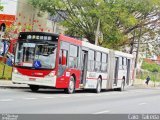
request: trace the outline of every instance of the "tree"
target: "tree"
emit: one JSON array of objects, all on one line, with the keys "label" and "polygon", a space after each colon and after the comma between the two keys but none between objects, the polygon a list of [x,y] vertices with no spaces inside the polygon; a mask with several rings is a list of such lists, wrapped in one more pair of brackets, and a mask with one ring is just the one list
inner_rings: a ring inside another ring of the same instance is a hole
[{"label": "tree", "polygon": [[[126,45],[130,45],[132,48],[135,43],[136,39],[137,41],[139,37],[139,29],[142,28],[141,35],[142,36],[146,34],[151,35],[150,33],[156,32],[149,26],[155,25],[159,25],[159,21],[160,1],[158,0],[102,0],[48,0],[29,0],[33,6],[37,8],[42,11],[46,11],[50,13],[52,15],[58,14],[65,20],[60,23],[67,28],[66,34],[73,36],[83,37],[88,38],[89,42],[94,43],[95,38],[95,34],[97,26],[98,20],[100,20],[100,29],[99,34],[100,32],[103,36],[103,40],[99,39],[99,45],[115,49],[120,49],[122,45],[123,46]],[[59,11],[64,11],[66,14],[66,16],[61,15]]]},{"label": "tree", "polygon": [[0,3],[0,11],[4,10],[3,9],[3,7]]}]

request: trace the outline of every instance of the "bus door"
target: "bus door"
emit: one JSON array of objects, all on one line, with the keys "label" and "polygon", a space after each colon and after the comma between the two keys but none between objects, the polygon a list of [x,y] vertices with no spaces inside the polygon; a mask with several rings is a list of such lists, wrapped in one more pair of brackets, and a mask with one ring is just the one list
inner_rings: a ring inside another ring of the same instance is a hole
[{"label": "bus door", "polygon": [[127,78],[126,76],[127,80],[126,78],[126,84],[129,85],[130,73],[131,64],[131,60],[129,59],[127,59]]},{"label": "bus door", "polygon": [[81,66],[82,70],[81,77],[81,84],[85,84],[86,82],[87,69],[88,59],[88,51],[84,50],[82,50],[82,57]]},{"label": "bus door", "polygon": [[117,56],[115,59],[115,66],[114,79],[114,85],[118,86],[117,85],[118,80],[118,76],[119,64],[119,60]]}]

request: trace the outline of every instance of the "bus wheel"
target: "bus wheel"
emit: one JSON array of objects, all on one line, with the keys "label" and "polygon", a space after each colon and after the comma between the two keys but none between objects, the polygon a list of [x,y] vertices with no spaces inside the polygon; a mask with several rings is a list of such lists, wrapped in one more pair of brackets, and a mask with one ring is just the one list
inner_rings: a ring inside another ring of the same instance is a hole
[{"label": "bus wheel", "polygon": [[34,92],[37,92],[39,90],[39,86],[37,85],[29,85],[30,89]]},{"label": "bus wheel", "polygon": [[71,75],[70,80],[67,90],[66,88],[65,91],[67,94],[71,94],[75,92],[75,81],[73,75],[72,77]]},{"label": "bus wheel", "polygon": [[101,80],[102,82],[101,78],[98,78],[97,82],[97,86],[95,91],[96,93],[100,93],[101,91]]}]

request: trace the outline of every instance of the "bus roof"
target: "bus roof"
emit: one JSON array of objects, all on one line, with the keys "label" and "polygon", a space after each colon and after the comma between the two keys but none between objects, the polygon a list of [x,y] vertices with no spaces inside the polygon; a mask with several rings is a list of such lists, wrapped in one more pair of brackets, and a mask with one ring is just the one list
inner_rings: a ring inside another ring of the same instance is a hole
[{"label": "bus roof", "polygon": [[60,35],[57,34],[45,32],[20,32],[19,35],[43,35],[50,36],[54,36],[58,37]]},{"label": "bus roof", "polygon": [[82,46],[93,49],[98,51],[105,52],[109,53],[109,49],[108,48],[104,48],[90,43],[82,41]]},{"label": "bus roof", "polygon": [[128,53],[126,53],[119,51],[115,51],[115,55],[118,56],[126,57],[129,58],[133,58],[133,55]]}]

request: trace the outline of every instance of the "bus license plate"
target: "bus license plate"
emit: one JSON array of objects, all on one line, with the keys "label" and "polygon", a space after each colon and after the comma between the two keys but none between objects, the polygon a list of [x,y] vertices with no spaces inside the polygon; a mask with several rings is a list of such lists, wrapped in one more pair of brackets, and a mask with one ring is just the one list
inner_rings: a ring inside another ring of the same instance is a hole
[{"label": "bus license plate", "polygon": [[35,78],[29,78],[30,81],[35,81],[37,79]]}]

